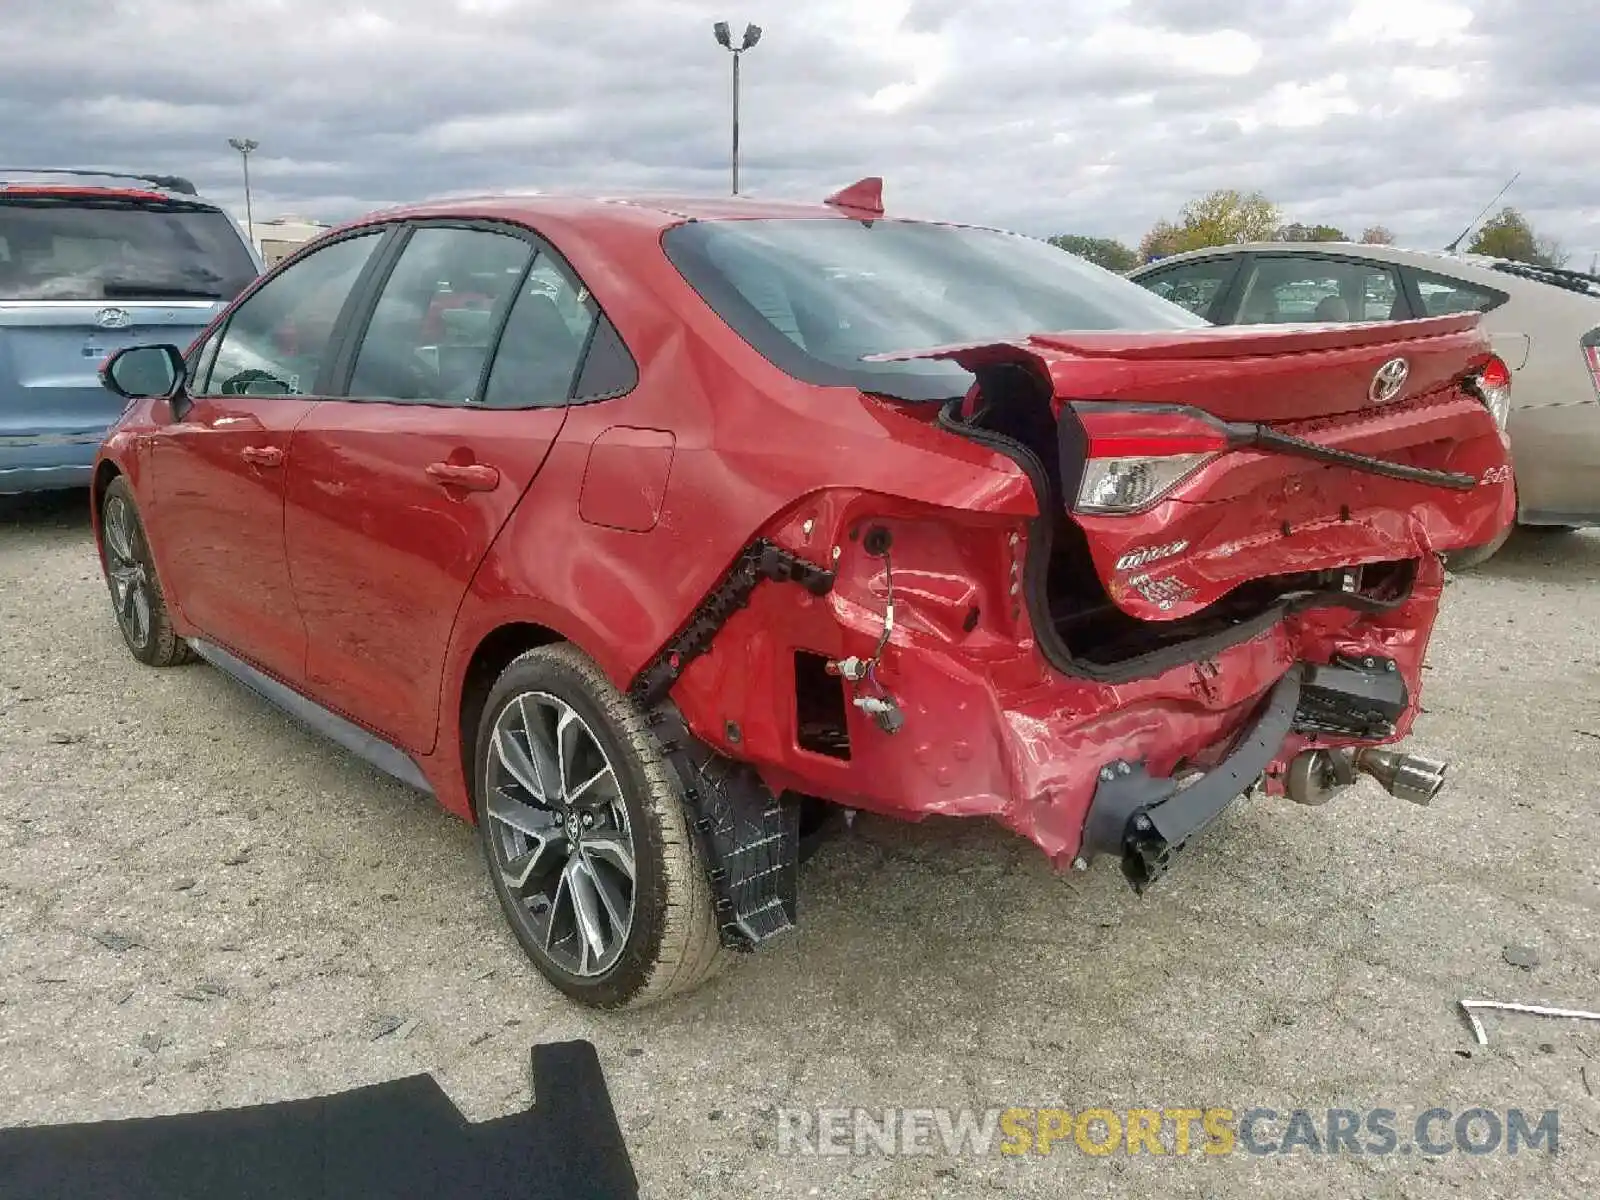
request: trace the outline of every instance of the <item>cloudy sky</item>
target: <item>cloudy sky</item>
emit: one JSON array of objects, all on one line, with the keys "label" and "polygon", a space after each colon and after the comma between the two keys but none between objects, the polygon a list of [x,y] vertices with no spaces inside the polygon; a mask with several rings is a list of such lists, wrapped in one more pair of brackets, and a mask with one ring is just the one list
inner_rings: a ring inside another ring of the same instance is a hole
[{"label": "cloudy sky", "polygon": [[7,0],[0,64],[0,143],[12,165],[119,164],[183,173],[243,213],[239,165],[225,138],[246,134],[262,144],[253,162],[257,216],[296,214],[336,219],[392,202],[447,192],[528,188],[593,191],[726,189],[730,61],[711,36],[713,19],[762,24],[765,37],[744,62],[742,185],[748,193],[816,198],[865,174],[883,174],[892,210],[1010,226],[1030,233],[1083,232],[1135,240],[1157,219],[1209,188],[1261,189],[1294,220],[1393,227],[1404,245],[1438,245],[1451,239],[1515,170],[1523,175],[1508,197],[1586,269],[1600,245],[1600,6],[1597,0],[909,0],[369,0]]}]

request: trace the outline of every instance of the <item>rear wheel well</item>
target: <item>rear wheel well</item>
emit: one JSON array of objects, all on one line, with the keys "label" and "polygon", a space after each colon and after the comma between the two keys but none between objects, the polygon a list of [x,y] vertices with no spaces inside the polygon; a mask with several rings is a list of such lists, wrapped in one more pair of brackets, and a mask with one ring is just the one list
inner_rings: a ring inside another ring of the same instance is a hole
[{"label": "rear wheel well", "polygon": [[459,717],[461,766],[467,796],[472,794],[475,767],[474,760],[479,723],[489,694],[499,677],[510,662],[527,651],[566,640],[561,635],[546,627],[530,623],[513,623],[496,628],[480,642],[467,667],[463,683]]}]

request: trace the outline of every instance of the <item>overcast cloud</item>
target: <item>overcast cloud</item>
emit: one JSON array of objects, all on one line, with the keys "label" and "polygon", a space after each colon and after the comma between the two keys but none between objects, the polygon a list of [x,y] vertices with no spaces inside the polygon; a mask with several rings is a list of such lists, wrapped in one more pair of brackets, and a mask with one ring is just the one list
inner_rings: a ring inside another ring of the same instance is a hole
[{"label": "overcast cloud", "polygon": [[1391,226],[1405,245],[1447,243],[1516,169],[1523,175],[1508,197],[1585,269],[1600,248],[1600,4],[1593,0],[971,0],[592,0],[9,0],[0,50],[0,142],[9,165],[112,164],[185,174],[243,214],[239,164],[225,138],[245,134],[262,144],[252,163],[256,216],[303,215],[336,220],[385,204],[449,192],[515,189],[724,191],[728,185],[729,60],[710,35],[713,19],[762,24],[765,37],[744,61],[742,184],[748,194],[816,198],[865,174],[883,174],[891,210],[1008,226],[1032,233],[1081,232],[1136,240],[1155,220],[1212,187],[1261,189],[1297,221]]}]

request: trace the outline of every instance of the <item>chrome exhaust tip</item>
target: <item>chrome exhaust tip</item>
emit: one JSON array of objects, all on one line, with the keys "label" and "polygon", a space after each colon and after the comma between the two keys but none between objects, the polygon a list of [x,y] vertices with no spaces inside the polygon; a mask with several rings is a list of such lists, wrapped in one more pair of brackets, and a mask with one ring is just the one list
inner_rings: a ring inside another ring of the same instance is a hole
[{"label": "chrome exhaust tip", "polygon": [[1391,795],[1417,805],[1427,806],[1442,789],[1448,764],[1442,760],[1381,749],[1363,749],[1355,755],[1355,765],[1358,770],[1371,776]]}]

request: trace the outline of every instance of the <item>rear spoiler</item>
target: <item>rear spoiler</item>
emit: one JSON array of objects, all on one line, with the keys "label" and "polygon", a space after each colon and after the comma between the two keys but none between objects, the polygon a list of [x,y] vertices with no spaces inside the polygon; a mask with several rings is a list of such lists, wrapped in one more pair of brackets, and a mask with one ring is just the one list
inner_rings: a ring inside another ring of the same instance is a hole
[{"label": "rear spoiler", "polygon": [[1088,331],[1044,332],[993,341],[961,343],[868,355],[862,361],[885,362],[923,359],[952,360],[967,368],[991,362],[1014,361],[1016,350],[1067,353],[1081,357],[1145,360],[1233,358],[1342,349],[1452,335],[1469,331],[1478,326],[1482,315],[1476,311],[1407,321],[1357,323],[1334,325],[1211,326],[1159,331]]}]

